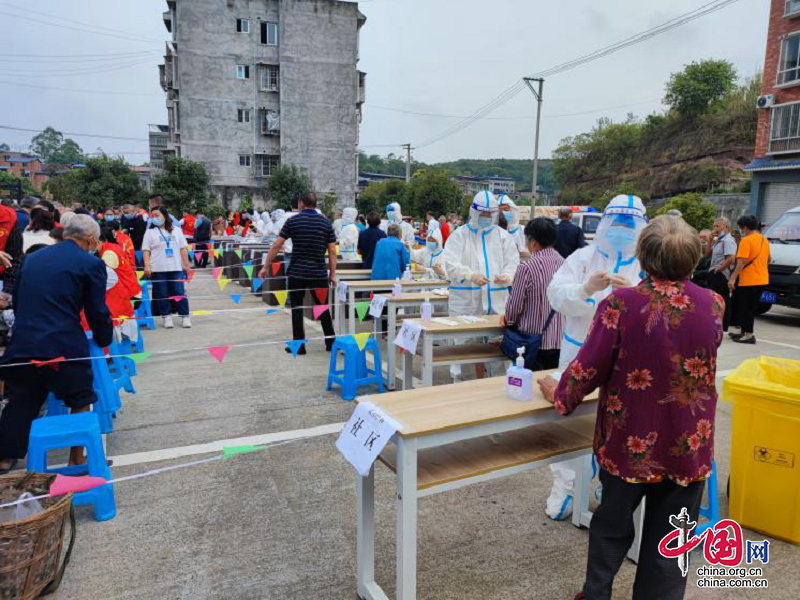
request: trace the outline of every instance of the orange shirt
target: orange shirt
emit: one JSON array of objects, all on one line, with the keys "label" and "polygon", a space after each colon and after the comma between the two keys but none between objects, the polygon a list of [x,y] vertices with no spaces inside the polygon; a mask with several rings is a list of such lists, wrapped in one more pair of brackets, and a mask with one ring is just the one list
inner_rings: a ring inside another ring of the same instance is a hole
[{"label": "orange shirt", "polygon": [[741,239],[738,249],[737,255],[737,259],[746,259],[747,265],[740,274],[738,282],[739,286],[752,286],[767,285],[769,281],[768,267],[770,255],[770,249],[769,242],[761,234],[754,232]]}]

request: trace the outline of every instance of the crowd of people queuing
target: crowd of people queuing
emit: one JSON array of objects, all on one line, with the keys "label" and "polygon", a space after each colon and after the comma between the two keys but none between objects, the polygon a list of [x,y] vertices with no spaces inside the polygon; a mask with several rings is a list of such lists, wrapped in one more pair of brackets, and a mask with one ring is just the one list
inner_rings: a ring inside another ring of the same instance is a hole
[{"label": "crowd of people queuing", "polygon": [[[616,573],[633,538],[632,514],[642,496],[647,498],[648,513],[635,590],[658,597],[682,597],[685,583],[673,561],[659,559],[656,542],[668,526],[668,517],[685,506],[696,521],[704,480],[711,471],[716,392],[714,385],[716,354],[725,330],[736,343],[755,344],[754,321],[761,293],[768,282],[769,241],[760,234],[757,218],[748,215],[738,219],[738,244],[727,218],[717,218],[713,231],[697,232],[675,214],[648,220],[643,202],[634,195],[618,195],[606,207],[592,243],[588,243],[566,209],[559,212],[559,223],[541,216],[521,225],[519,207],[509,198],[482,191],[473,198],[466,224],[455,215],[438,217],[429,211],[416,230],[397,202],[387,205],[385,215],[346,208],[331,222],[318,210],[315,194],[304,194],[290,212],[247,209],[211,219],[201,212],[171,215],[160,196],[151,196],[147,210],[131,204],[94,210],[80,204],[65,208],[33,197],[0,205],[0,307],[5,328],[14,327],[2,360],[7,405],[0,416],[0,472],[7,472],[24,456],[29,428],[50,391],[55,391],[74,412],[87,410],[95,400],[88,361],[67,361],[59,370],[40,369],[25,362],[87,357],[86,330],[101,347],[109,345],[115,326],[119,335],[136,335],[124,327],[142,293],[136,270],[152,282],[153,311],[167,328],[174,328],[173,315],[179,316],[183,327],[191,327],[185,280],[190,268],[207,266],[214,239],[253,238],[272,244],[260,276],[269,277],[271,263],[281,254],[287,267],[294,340],[305,340],[302,306],[306,292],[336,284],[337,262],[357,262],[378,280],[400,279],[411,269],[450,283],[449,312],[455,316],[501,315],[509,335],[536,348],[524,358],[530,370],[560,369],[564,377],[539,379],[542,394],[566,415],[593,391],[601,388],[594,450],[600,469],[603,501],[593,517],[585,587],[575,598],[608,598]],[[557,521],[569,517],[576,464],[568,461],[550,466],[555,480],[545,512]],[[329,351],[335,337],[329,311],[320,318]],[[453,381],[462,379],[461,368],[452,366]],[[485,376],[485,366],[477,365],[476,377]],[[78,452],[69,459],[76,465],[83,459]]]}]

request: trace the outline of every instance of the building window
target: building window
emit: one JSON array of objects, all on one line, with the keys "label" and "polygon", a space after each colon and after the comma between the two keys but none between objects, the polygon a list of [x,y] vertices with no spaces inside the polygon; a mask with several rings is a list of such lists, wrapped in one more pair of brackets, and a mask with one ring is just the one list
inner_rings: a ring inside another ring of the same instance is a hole
[{"label": "building window", "polygon": [[800,151],[800,102],[774,106],[771,112],[771,125],[769,145],[769,154],[777,154],[795,152]]},{"label": "building window", "polygon": [[279,67],[276,65],[261,65],[261,76],[260,87],[262,91],[279,91]]},{"label": "building window", "polygon": [[800,79],[800,32],[784,37],[781,50],[781,57],[778,69],[778,85],[794,82]]},{"label": "building window", "polygon": [[784,16],[794,16],[800,14],[800,0],[786,0],[785,7],[785,11]]},{"label": "building window", "polygon": [[262,177],[268,177],[272,176],[280,165],[280,155],[257,155],[257,166]]},{"label": "building window", "polygon": [[236,18],[236,33],[243,33],[248,34],[250,30],[250,20],[246,18]]},{"label": "building window", "polygon": [[251,119],[251,109],[237,109],[237,119],[239,123],[250,123]]},{"label": "building window", "polygon": [[261,133],[265,135],[279,135],[280,131],[280,113],[278,110],[266,109],[261,109],[260,119],[261,125]]},{"label": "building window", "polygon": [[250,79],[250,65],[237,65],[236,71],[236,75],[237,79],[244,80]]},{"label": "building window", "polygon": [[271,46],[277,46],[278,42],[278,27],[277,23],[271,22],[262,22],[260,25],[260,43]]},{"label": "building window", "polygon": [[242,167],[250,167],[251,165],[251,155],[247,154],[243,154],[239,155],[239,165]]}]

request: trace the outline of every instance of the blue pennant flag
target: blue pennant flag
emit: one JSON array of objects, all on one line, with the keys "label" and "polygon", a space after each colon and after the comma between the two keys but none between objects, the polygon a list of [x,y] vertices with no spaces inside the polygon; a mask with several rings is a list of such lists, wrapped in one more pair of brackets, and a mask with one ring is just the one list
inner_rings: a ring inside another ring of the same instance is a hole
[{"label": "blue pennant flag", "polygon": [[252,281],[253,288],[253,292],[258,292],[263,285],[264,281],[263,279],[259,278],[253,278]]},{"label": "blue pennant flag", "polygon": [[266,315],[270,315],[278,313],[279,311],[275,309],[267,309],[266,311]]},{"label": "blue pennant flag", "polygon": [[235,294],[237,295],[230,295],[231,300],[236,304],[239,304],[241,300],[241,295]]},{"label": "blue pennant flag", "polygon": [[253,266],[253,261],[248,261],[243,263],[243,266],[248,267]]},{"label": "blue pennant flag", "polygon": [[299,351],[303,344],[307,343],[307,340],[287,340],[285,343],[290,350],[294,358],[296,358]]}]

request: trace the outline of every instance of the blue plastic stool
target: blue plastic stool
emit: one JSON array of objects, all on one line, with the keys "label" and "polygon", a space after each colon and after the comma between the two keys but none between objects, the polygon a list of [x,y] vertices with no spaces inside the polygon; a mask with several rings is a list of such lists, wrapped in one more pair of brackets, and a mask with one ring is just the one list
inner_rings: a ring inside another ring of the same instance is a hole
[{"label": "blue plastic stool", "polygon": [[46,413],[46,417],[62,416],[69,414],[69,411],[64,403],[60,400],[51,392],[47,395]]},{"label": "blue plastic stool", "polygon": [[98,397],[98,402],[93,406],[93,410],[97,413],[102,433],[109,433],[113,431],[112,417],[122,406],[118,390],[109,369],[104,352],[93,340],[91,332],[87,332],[93,375],[93,387]]},{"label": "blue plastic stool", "polygon": [[714,527],[720,521],[719,501],[717,483],[717,479],[716,460],[712,461],[711,475],[707,480],[707,503],[705,506],[701,505],[699,513],[701,517],[707,520],[701,523],[698,518],[698,524],[695,530],[694,534],[698,536],[702,535],[706,529]]},{"label": "blue plastic stool", "polygon": [[138,332],[137,340],[131,343],[136,352],[140,352],[140,353],[145,351],[145,345],[142,333],[143,331],[142,322],[137,318],[136,320]]},{"label": "blue plastic stool", "polygon": [[[332,349],[326,390],[331,391],[333,383],[341,386],[342,398],[349,401],[354,400],[359,387],[367,385],[377,385],[380,393],[384,392],[381,355],[379,346],[373,337],[368,340],[363,351],[359,350],[357,342],[351,335],[335,339]],[[366,361],[366,354],[369,350],[373,353],[374,369],[368,369]],[[344,367],[341,371],[337,369],[337,362],[340,351],[344,356]]]},{"label": "blue plastic stool", "polygon": [[135,311],[135,315],[148,329],[153,330],[155,329],[155,324],[152,313],[150,290],[151,282],[147,281],[141,281],[142,296],[139,308]]},{"label": "blue plastic stool", "polygon": [[[121,354],[126,355],[132,354],[136,352],[133,346],[133,342],[128,338],[123,335],[120,343],[119,344]],[[132,359],[127,357],[121,358],[130,377],[134,377],[137,375],[136,362]]]},{"label": "blue plastic stool", "polygon": [[[84,474],[88,466],[88,475],[111,480],[111,475],[103,447],[99,422],[96,414],[89,412],[34,420],[31,428],[27,459],[27,470],[35,472],[44,473],[48,472],[66,475]],[[116,514],[113,486],[106,485],[88,491],[77,493],[73,496],[73,504],[78,505],[92,504],[94,511],[94,518],[98,521],[113,519]],[[47,469],[47,451],[55,449],[67,448],[73,446],[82,446],[86,448],[87,458],[87,465],[82,465],[52,469]]]},{"label": "blue plastic stool", "polygon": [[129,359],[126,359],[121,356],[124,353],[120,345],[114,337],[109,347],[109,352],[111,364],[110,369],[115,386],[118,392],[122,390],[132,394],[136,393],[131,379],[131,375],[126,361],[133,362]]}]

